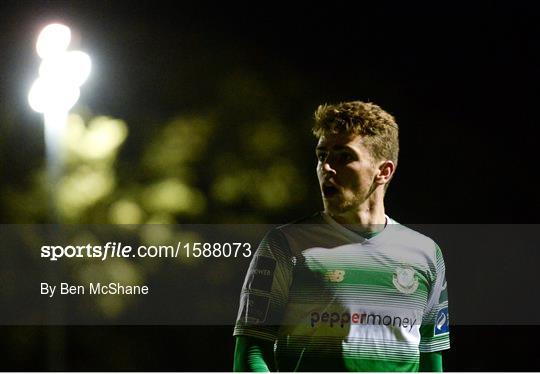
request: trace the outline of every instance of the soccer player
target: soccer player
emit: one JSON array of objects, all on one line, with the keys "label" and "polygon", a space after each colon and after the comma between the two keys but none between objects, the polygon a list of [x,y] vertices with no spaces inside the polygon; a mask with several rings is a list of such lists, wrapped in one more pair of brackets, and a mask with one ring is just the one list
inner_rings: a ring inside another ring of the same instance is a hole
[{"label": "soccer player", "polygon": [[239,312],[234,332],[236,339],[234,371],[442,371],[442,351],[449,348],[448,305],[443,257],[439,248],[433,240],[398,223],[386,215],[384,204],[385,192],[395,172],[398,161],[398,127],[394,117],[373,103],[356,101],[322,106],[316,110],[313,132],[317,139],[317,174],[325,210],[303,220],[271,230],[261,242],[252,260],[242,289]]}]

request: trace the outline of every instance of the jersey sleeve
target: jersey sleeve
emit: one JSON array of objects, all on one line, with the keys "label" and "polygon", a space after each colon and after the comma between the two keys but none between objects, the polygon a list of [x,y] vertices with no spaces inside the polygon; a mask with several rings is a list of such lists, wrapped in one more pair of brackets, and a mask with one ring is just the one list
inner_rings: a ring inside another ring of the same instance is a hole
[{"label": "jersey sleeve", "polygon": [[445,265],[441,249],[435,244],[435,278],[432,284],[430,295],[420,328],[421,339],[419,349],[421,353],[434,352],[444,350],[450,348],[448,301],[447,283],[445,276]]},{"label": "jersey sleeve", "polygon": [[243,335],[275,341],[287,302],[289,289],[292,281],[292,275],[293,261],[287,241],[281,232],[275,229],[269,232],[261,242],[250,264],[241,292],[239,309],[233,335]]}]

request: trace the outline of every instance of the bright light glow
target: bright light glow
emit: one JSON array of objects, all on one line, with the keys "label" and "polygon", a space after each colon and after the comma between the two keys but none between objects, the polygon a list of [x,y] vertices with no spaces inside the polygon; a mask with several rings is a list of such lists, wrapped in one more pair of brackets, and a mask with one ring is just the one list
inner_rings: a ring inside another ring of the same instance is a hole
[{"label": "bright light glow", "polygon": [[46,79],[39,77],[34,83],[30,90],[28,98],[31,108],[39,113],[60,112],[67,112],[78,101],[80,94],[80,90],[77,86],[71,85],[67,82],[56,82],[50,79]]},{"label": "bright light glow", "polygon": [[71,40],[71,31],[67,26],[59,24],[50,24],[43,29],[38,38],[36,45],[36,49],[39,56],[43,59],[49,58],[64,52],[67,48]]},{"label": "bright light glow", "polygon": [[36,46],[37,51],[42,60],[39,70],[39,76],[30,90],[28,97],[29,104],[33,110],[45,114],[49,113],[68,112],[76,103],[80,95],[80,87],[87,79],[91,70],[91,58],[85,53],[80,51],[67,51],[71,37],[71,32],[68,27],[60,24],[52,24],[45,27],[39,36]]},{"label": "bright light glow", "polygon": [[67,53],[66,59],[68,62],[67,66],[66,75],[70,77],[75,85],[80,86],[86,81],[90,74],[91,70],[91,60],[89,56],[85,53],[81,51],[73,51]]},{"label": "bright light glow", "polygon": [[59,147],[63,136],[64,130],[64,126],[67,122],[67,112],[63,111],[59,111],[55,112],[49,112],[44,115],[44,118],[46,130],[46,143],[49,145],[54,145],[55,147]]},{"label": "bright light glow", "polygon": [[42,61],[39,68],[39,76],[49,79],[68,83],[77,86],[81,86],[89,76],[91,68],[91,62],[90,58],[86,53],[79,51],[69,51],[71,52],[62,53]]}]

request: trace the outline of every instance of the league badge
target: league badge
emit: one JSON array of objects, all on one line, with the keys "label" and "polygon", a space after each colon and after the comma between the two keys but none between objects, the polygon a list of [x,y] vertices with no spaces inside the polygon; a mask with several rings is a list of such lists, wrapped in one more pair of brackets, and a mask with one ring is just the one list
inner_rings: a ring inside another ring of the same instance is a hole
[{"label": "league badge", "polygon": [[434,335],[441,335],[449,332],[449,320],[448,309],[449,308],[445,307],[438,312],[436,322],[434,329]]}]

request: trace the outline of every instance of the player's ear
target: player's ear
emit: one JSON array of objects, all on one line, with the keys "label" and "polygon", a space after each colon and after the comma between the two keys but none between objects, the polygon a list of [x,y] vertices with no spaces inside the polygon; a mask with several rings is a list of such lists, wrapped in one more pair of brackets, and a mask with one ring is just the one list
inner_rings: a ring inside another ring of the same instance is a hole
[{"label": "player's ear", "polygon": [[381,184],[385,184],[389,182],[393,175],[395,170],[395,165],[393,161],[389,160],[383,160],[385,161],[381,161],[378,165],[378,173],[375,179],[376,181],[377,182]]}]

